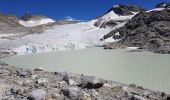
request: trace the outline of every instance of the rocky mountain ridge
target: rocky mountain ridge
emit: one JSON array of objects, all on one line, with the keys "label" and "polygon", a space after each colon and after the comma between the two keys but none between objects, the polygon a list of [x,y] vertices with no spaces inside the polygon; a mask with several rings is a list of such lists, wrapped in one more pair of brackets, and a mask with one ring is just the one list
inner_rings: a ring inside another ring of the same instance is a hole
[{"label": "rocky mountain ridge", "polygon": [[[161,4],[163,3],[159,4],[155,7],[162,7],[162,5],[164,5],[162,10],[145,11],[141,11],[137,14],[122,27],[118,29],[112,31],[106,35],[103,36],[104,39],[106,39],[110,37],[112,37],[115,39],[119,39],[121,40],[115,43],[112,43],[106,46],[106,48],[111,48],[134,47],[138,47],[142,49],[147,49],[147,50],[159,53],[170,53],[170,35],[169,37],[170,29],[170,10],[168,7],[168,4],[170,3],[165,4]],[[114,35],[119,32],[119,36]],[[165,6],[166,4],[167,6]]]},{"label": "rocky mountain ridge", "polygon": [[[76,21],[60,20],[55,22],[49,23],[44,24],[33,27],[18,26],[14,27],[10,27],[2,26],[7,24],[2,24],[1,31],[3,33],[7,33],[11,36],[4,36],[4,34],[1,35],[0,38],[7,39],[11,39],[14,41],[3,42],[0,44],[4,51],[5,48],[12,50],[11,52],[19,52],[15,50],[23,52],[28,52],[25,50],[30,50],[29,52],[36,51],[39,52],[39,51],[43,52],[64,49],[76,49],[90,47],[101,46],[101,44],[106,44],[104,48],[124,48],[134,46],[154,52],[161,53],[169,53],[168,46],[169,48],[169,34],[168,36],[169,28],[169,11],[168,4],[158,4],[157,7],[162,6],[165,8],[156,8],[152,10],[147,11],[144,9],[134,5],[123,5],[119,4],[119,5],[114,6],[103,15],[97,18],[87,22],[81,22],[77,24],[74,24],[78,22]],[[21,19],[29,24],[32,23],[32,19],[42,19],[48,17],[40,16],[34,16],[27,13]],[[40,40],[34,39],[35,35],[29,36],[25,35],[36,34],[38,33],[44,33],[46,37],[50,37],[44,39],[43,35],[35,36]],[[25,36],[24,39],[15,39],[15,37],[22,37]],[[60,41],[55,42],[54,38],[60,39]],[[50,44],[42,40],[50,40]],[[58,34],[54,34],[56,33],[62,33],[62,37]],[[55,27],[58,25],[65,25],[60,27]],[[54,26],[56,29],[51,30]],[[49,30],[47,33],[43,31]],[[63,24],[73,24],[71,25],[66,25]],[[19,19],[16,19],[17,23]],[[1,42],[5,40],[0,40]],[[76,29],[73,28],[76,27]],[[72,38],[77,38],[75,39]]]},{"label": "rocky mountain ridge", "polygon": [[128,5],[118,4],[120,5],[116,5],[111,8],[102,16],[98,17],[96,23],[95,21],[94,25],[101,28],[112,27],[113,27],[119,24],[124,23],[125,23],[133,17],[136,13],[141,11],[145,11],[146,10],[135,5]]},{"label": "rocky mountain ridge", "polygon": [[154,7],[156,8],[170,8],[170,3],[159,3],[159,4]]},{"label": "rocky mountain ridge", "polygon": [[[39,15],[33,15],[29,13],[25,13],[25,15],[21,17],[18,17],[14,15],[10,14],[2,14],[1,12],[0,17],[0,37],[6,38],[8,39],[17,37],[25,36],[31,34],[41,33],[46,30],[50,29],[54,26],[59,25],[70,24],[77,23],[77,21],[73,21],[61,20],[55,21],[45,16]],[[9,35],[7,34],[13,34],[13,36],[11,35],[10,38],[8,38],[9,37],[4,35]]]},{"label": "rocky mountain ridge", "polygon": [[136,5],[129,5],[119,4],[114,6],[110,9],[109,9],[107,13],[111,12],[112,11],[119,15],[125,16],[128,15],[133,15],[134,13],[132,12],[136,12],[145,11],[147,10]]},{"label": "rocky mountain ridge", "polygon": [[47,18],[46,16],[42,16],[42,15],[35,16],[28,12],[27,12],[21,17],[20,18],[20,19],[25,21],[36,20]]}]

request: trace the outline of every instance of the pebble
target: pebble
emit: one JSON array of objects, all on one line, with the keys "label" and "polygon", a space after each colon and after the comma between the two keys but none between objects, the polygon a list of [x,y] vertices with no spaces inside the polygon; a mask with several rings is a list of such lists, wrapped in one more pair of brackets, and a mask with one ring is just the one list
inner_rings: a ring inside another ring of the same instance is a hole
[{"label": "pebble", "polygon": [[[0,68],[4,71],[0,76],[0,77],[4,77],[0,80],[1,87],[0,88],[0,97],[2,94],[4,95],[2,100],[33,100],[86,100],[137,100],[144,100],[150,98],[160,100],[170,100],[170,95],[160,92],[156,92],[146,89],[144,89],[135,85],[124,85],[117,83],[109,81],[105,81],[99,78],[92,76],[86,76],[78,74],[70,74],[53,73],[41,71],[39,72],[35,72],[35,74],[31,74],[30,70],[25,70],[23,69],[17,73],[16,72],[17,68],[13,67],[5,66],[5,68]],[[18,73],[20,73],[21,76],[18,76]]]}]

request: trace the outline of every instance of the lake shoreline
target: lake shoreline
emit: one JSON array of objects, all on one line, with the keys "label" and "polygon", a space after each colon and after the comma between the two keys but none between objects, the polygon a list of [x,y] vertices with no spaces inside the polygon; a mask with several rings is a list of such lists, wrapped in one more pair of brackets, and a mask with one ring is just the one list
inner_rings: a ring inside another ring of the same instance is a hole
[{"label": "lake shoreline", "polygon": [[[161,100],[169,100],[170,96],[170,95],[167,94],[163,92],[158,92],[147,89],[145,89],[142,87],[134,85],[127,85],[111,81],[105,80],[92,76],[86,76],[82,74],[75,74],[69,73],[65,71],[51,72],[46,71],[42,68],[38,68],[34,70],[25,69],[11,66],[7,64],[3,63],[0,63],[0,76],[1,78],[0,85],[4,87],[2,87],[0,93],[0,97],[3,100],[14,98],[15,99],[26,99],[33,100],[36,98],[46,98],[43,100],[55,100],[72,99],[84,100],[105,99],[110,99],[138,100],[152,100],[156,99]],[[35,92],[40,92],[38,93]]]},{"label": "lake shoreline", "polygon": [[[38,68],[34,70],[33,69],[21,68],[14,66],[12,66],[2,62],[0,62],[0,86],[4,87],[6,88],[0,88],[0,99],[4,100],[9,99],[24,99],[33,100],[39,98],[43,99],[44,100],[54,100],[73,99],[84,100],[109,99],[109,100],[113,99],[117,100],[121,99],[126,100],[156,100],[154,99],[161,100],[168,100],[170,99],[170,95],[164,92],[154,91],[155,90],[146,89],[142,87],[135,84],[131,84],[129,85],[103,79],[93,76],[87,76],[83,74],[69,73],[67,71],[63,70],[58,71],[54,72],[48,71],[42,68]],[[13,53],[9,52],[11,53],[3,53],[5,54],[3,58],[14,56],[17,54]],[[136,50],[132,49],[133,50],[129,50],[129,52],[136,52]],[[36,92],[40,92],[38,93],[36,95]]]}]

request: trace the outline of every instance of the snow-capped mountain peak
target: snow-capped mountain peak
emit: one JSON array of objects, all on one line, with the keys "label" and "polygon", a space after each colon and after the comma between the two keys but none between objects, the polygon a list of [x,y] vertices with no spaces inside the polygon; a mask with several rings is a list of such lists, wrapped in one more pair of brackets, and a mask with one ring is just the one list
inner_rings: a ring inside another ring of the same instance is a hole
[{"label": "snow-capped mountain peak", "polygon": [[118,8],[120,6],[118,5],[114,5],[113,8]]},{"label": "snow-capped mountain peak", "polygon": [[110,9],[109,9],[107,13],[108,13],[112,11],[119,15],[125,16],[128,15],[133,15],[133,12],[138,12],[146,10],[135,5],[130,5],[118,4],[120,5],[115,5]]},{"label": "snow-capped mountain peak", "polygon": [[103,16],[99,17],[94,25],[101,28],[112,27],[114,27],[119,24],[124,24],[139,12],[141,11],[145,11],[146,10],[135,5],[128,5],[118,4],[120,5],[115,5],[104,14]]}]

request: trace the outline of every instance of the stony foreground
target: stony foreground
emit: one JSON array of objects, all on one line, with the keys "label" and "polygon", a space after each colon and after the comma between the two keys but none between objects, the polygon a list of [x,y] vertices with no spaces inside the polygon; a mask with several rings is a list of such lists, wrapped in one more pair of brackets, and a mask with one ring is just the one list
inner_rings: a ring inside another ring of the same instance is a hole
[{"label": "stony foreground", "polygon": [[33,71],[28,69],[23,69],[15,67],[13,67],[4,63],[0,63],[0,100],[170,100],[170,96],[163,92],[157,92],[150,90],[134,85],[126,85],[110,81],[105,80],[92,76],[86,76],[82,74],[74,74],[68,73],[65,71],[48,72],[41,68],[38,68]]}]

